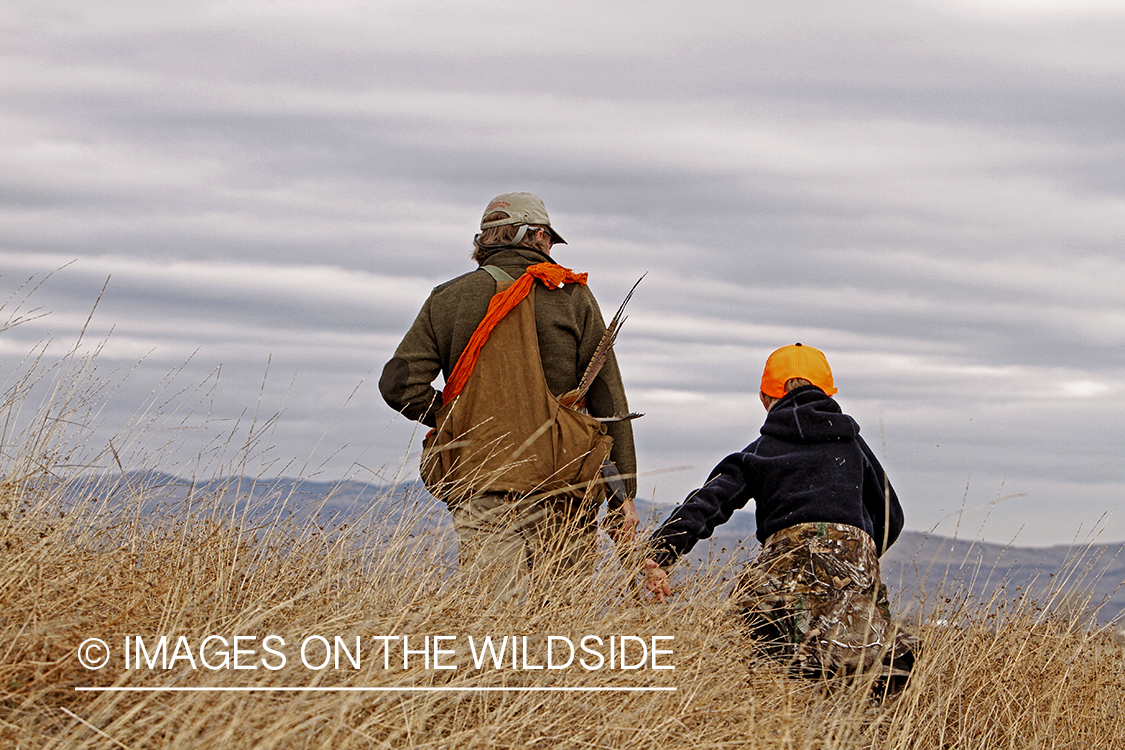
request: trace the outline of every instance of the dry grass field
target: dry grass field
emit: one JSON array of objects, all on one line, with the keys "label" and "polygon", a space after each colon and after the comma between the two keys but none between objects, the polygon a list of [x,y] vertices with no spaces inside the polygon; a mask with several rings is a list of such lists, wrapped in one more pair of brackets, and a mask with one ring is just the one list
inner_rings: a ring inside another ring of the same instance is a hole
[{"label": "dry grass field", "polygon": [[[758,655],[725,607],[724,582],[731,571],[718,569],[695,576],[669,607],[638,599],[626,574],[608,551],[593,582],[501,611],[468,590],[448,570],[444,536],[416,531],[410,523],[381,531],[321,528],[309,520],[293,527],[279,517],[253,530],[225,504],[204,497],[147,519],[94,497],[62,506],[59,485],[8,481],[0,498],[0,746],[19,748],[335,748],[426,747],[728,748],[1115,748],[1125,740],[1125,665],[1121,647],[1106,634],[1046,616],[1032,605],[945,613],[962,627],[917,627],[926,644],[912,684],[900,695],[883,699],[864,678],[847,685],[794,679]],[[485,637],[518,636],[523,649],[516,660],[473,662]],[[561,669],[546,669],[544,646],[550,635],[555,648],[550,666],[565,664],[571,643],[590,669],[574,659]],[[89,638],[104,640],[110,657],[100,670],[83,667],[106,656]]]},{"label": "dry grass field", "polygon": [[[0,747],[25,749],[470,748],[1064,748],[1125,747],[1125,666],[1121,645],[1078,613],[1071,620],[1049,616],[1033,603],[998,597],[990,606],[935,600],[929,613],[956,625],[912,624],[925,643],[912,683],[898,696],[882,696],[868,677],[844,682],[799,680],[758,655],[725,604],[731,570],[719,567],[692,575],[668,607],[638,596],[633,578],[606,547],[592,582],[552,581],[519,606],[500,610],[449,569],[449,538],[406,517],[390,524],[372,516],[345,526],[321,525],[310,515],[297,522],[280,505],[264,516],[229,502],[230,492],[198,493],[158,510],[145,509],[144,489],[119,491],[129,459],[114,448],[101,462],[115,468],[116,495],[71,470],[74,431],[102,396],[98,388],[73,385],[90,376],[89,360],[10,379],[5,399],[0,494]],[[46,390],[43,406],[23,410],[33,390]],[[506,649],[501,658],[485,657],[484,638]],[[129,426],[142,446],[147,422]],[[26,373],[43,371],[33,356]]]}]

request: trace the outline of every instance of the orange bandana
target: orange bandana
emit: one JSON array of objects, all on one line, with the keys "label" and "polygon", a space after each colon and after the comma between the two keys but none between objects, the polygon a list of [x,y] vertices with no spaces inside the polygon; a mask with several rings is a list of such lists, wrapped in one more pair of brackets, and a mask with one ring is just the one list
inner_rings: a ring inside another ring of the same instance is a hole
[{"label": "orange bandana", "polygon": [[507,289],[494,295],[491,300],[487,311],[456,363],[443,390],[443,401],[446,405],[459,395],[470,377],[483,347],[495,325],[524,299],[532,288],[535,280],[541,280],[549,289],[556,289],[566,283],[576,283],[586,286],[588,273],[577,273],[558,265],[544,262],[532,265]]}]

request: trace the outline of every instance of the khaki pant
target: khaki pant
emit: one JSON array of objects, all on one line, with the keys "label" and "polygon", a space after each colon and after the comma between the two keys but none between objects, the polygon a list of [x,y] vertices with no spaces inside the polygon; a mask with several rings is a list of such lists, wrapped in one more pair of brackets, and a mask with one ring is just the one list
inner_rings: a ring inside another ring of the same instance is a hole
[{"label": "khaki pant", "polygon": [[490,595],[498,603],[519,603],[526,600],[530,582],[537,592],[560,594],[573,589],[581,581],[588,581],[593,569],[597,544],[596,508],[583,501],[567,498],[530,499],[502,493],[482,493],[452,508],[452,517],[459,544],[459,575],[464,586]]}]

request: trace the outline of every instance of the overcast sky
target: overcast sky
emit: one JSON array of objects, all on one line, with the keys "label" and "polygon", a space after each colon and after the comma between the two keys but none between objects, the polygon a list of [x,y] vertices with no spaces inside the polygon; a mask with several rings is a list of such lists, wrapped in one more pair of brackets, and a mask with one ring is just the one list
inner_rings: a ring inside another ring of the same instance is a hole
[{"label": "overcast sky", "polygon": [[75,342],[108,279],[83,341],[108,389],[97,398],[87,447],[95,456],[112,439],[132,469],[153,462],[184,475],[222,465],[263,471],[380,481],[410,475],[421,434],[382,404],[375,381],[433,285],[472,269],[470,241],[489,198],[516,189],[539,193],[568,244],[555,252],[558,262],[586,273],[607,315],[645,271],[617,348],[632,408],[647,413],[636,425],[642,496],[670,507],[700,484],[717,461],[755,439],[764,414],[755,394],[764,359],[776,347],[797,341],[822,348],[835,370],[840,402],[882,457],[905,507],[908,528],[1007,541],[1030,545],[1125,539],[1125,423],[1125,8],[1114,2],[658,2],[555,2],[288,0],[177,3],[17,0],[0,8],[0,299],[51,275],[23,306],[50,313],[0,333],[0,380],[9,382],[37,341],[56,359]]}]

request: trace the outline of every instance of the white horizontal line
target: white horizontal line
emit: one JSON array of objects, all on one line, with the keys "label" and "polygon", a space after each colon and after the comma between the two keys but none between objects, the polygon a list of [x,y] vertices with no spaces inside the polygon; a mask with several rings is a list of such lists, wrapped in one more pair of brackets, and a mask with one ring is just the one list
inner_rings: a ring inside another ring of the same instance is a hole
[{"label": "white horizontal line", "polygon": [[564,686],[526,687],[498,687],[407,686],[403,687],[76,687],[75,691],[92,692],[287,692],[673,692],[677,691],[677,687],[568,687]]}]

